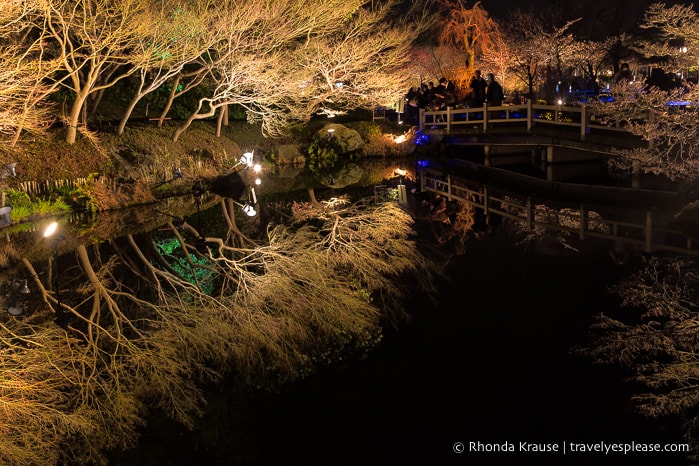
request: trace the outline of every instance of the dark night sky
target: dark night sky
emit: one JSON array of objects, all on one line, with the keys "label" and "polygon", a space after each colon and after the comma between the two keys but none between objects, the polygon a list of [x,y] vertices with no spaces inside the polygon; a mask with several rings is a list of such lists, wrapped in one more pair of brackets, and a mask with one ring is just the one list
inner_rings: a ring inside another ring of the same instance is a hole
[{"label": "dark night sky", "polygon": [[[481,6],[494,17],[501,17],[505,15],[506,11],[517,8],[525,10],[531,7],[536,11],[544,11],[547,9],[560,9],[564,11],[580,10],[583,3],[578,0],[481,0]],[[635,9],[639,3],[647,5],[660,2],[660,0],[632,1],[626,0],[606,0],[595,5],[591,2],[587,5],[592,9],[593,7],[614,8],[618,8],[622,9],[626,8]],[[663,0],[662,2],[669,6],[675,4],[688,4],[693,3],[690,1],[674,0]],[[583,19],[589,19],[583,15]]]}]

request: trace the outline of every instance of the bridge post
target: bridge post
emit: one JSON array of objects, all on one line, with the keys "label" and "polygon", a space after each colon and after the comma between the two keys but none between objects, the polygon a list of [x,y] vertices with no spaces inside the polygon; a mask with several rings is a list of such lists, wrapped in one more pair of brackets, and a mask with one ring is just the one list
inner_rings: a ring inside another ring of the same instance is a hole
[{"label": "bridge post", "polygon": [[452,107],[448,106],[447,105],[446,114],[446,127],[447,135],[451,134],[452,111]]},{"label": "bridge post", "polygon": [[530,232],[533,228],[534,218],[533,211],[533,207],[532,200],[530,196],[527,196],[526,203],[526,212],[527,228]]},{"label": "bridge post", "polygon": [[451,175],[449,174],[447,174],[447,197],[448,201],[451,201],[452,199],[452,184]]},{"label": "bridge post", "polygon": [[418,128],[420,130],[422,130],[425,117],[424,115],[425,111],[425,109],[423,108],[419,108]]},{"label": "bridge post", "polygon": [[585,234],[587,226],[586,222],[587,218],[587,213],[586,208],[584,203],[580,203],[580,216],[579,233],[579,237],[580,241],[585,239]]},{"label": "bridge post", "polygon": [[532,132],[532,128],[534,124],[533,105],[532,99],[527,99],[527,133],[531,133]]},{"label": "bridge post", "polygon": [[588,125],[587,108],[586,104],[582,104],[580,108],[581,109],[580,118],[581,119],[580,126],[580,135],[581,141],[585,141],[588,129]]},{"label": "bridge post", "polygon": [[485,184],[483,187],[483,206],[484,214],[488,215],[489,197],[488,192],[488,188]]},{"label": "bridge post", "polygon": [[645,252],[648,253],[652,252],[652,212],[649,210],[646,211],[645,234]]},{"label": "bridge post", "polygon": [[483,105],[483,132],[484,134],[488,132],[488,126],[489,120],[488,113],[488,108],[489,104],[485,103]]}]

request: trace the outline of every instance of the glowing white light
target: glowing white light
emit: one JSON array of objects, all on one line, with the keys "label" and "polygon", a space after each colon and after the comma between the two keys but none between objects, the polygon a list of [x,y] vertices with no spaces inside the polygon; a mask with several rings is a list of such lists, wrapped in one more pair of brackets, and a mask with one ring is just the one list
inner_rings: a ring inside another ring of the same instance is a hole
[{"label": "glowing white light", "polygon": [[335,83],[336,88],[339,89],[343,89],[344,85],[344,83],[339,81]]},{"label": "glowing white light", "polygon": [[45,229],[43,234],[44,238],[47,238],[53,235],[57,230],[58,225],[57,222],[52,222],[52,223],[48,225]]},{"label": "glowing white light", "polygon": [[408,138],[404,135],[400,135],[395,137],[394,136],[394,141],[397,145],[398,144],[405,142],[407,139]]},{"label": "glowing white light", "polygon": [[558,105],[562,105],[563,103],[562,99],[560,99],[557,101]]},{"label": "glowing white light", "polygon": [[261,180],[262,179],[259,178],[255,179],[255,185],[259,185],[258,186],[261,184]]},{"label": "glowing white light", "polygon": [[263,167],[259,164],[255,164],[253,167],[254,172],[257,173],[261,172],[262,168]]},{"label": "glowing white light", "polygon": [[395,171],[396,174],[400,176],[404,176],[407,174],[407,170],[402,168],[397,168]]},{"label": "glowing white light", "polygon": [[253,153],[251,152],[245,152],[241,157],[239,161],[239,163],[246,165],[250,168],[253,164]]},{"label": "glowing white light", "polygon": [[249,216],[252,217],[256,215],[256,210],[255,210],[253,205],[248,203],[246,203],[243,207],[242,209],[244,213],[245,213]]},{"label": "glowing white light", "polygon": [[326,108],[323,108],[317,112],[318,115],[325,115],[329,118],[333,118],[337,115],[341,115],[347,113],[344,111],[334,110]]}]

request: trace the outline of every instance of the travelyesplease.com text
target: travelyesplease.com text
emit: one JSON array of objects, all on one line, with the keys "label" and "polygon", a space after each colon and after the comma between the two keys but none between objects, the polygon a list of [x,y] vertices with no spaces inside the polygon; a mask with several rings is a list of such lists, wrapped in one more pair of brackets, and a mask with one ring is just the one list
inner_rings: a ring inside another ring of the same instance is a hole
[{"label": "travelyesplease.com text", "polygon": [[665,444],[629,441],[631,442],[608,442],[604,441],[594,442],[579,442],[573,441],[551,442],[512,442],[508,441],[498,442],[469,441],[465,443],[461,442],[456,442],[453,447],[454,452],[458,454],[465,453],[539,453],[564,454],[580,454],[591,453],[606,454],[659,453],[668,453],[689,452],[689,445],[682,443],[671,443]]}]

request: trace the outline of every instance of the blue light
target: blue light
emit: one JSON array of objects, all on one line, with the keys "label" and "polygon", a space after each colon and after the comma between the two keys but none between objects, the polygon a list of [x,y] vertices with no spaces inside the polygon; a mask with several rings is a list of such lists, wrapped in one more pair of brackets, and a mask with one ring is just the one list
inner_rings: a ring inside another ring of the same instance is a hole
[{"label": "blue light", "polygon": [[669,101],[666,105],[681,108],[691,107],[693,102],[689,101],[684,101],[678,100],[680,101]]},{"label": "blue light", "polygon": [[424,146],[428,144],[429,144],[429,136],[425,134],[420,130],[418,130],[415,137],[415,145],[420,146]]}]

